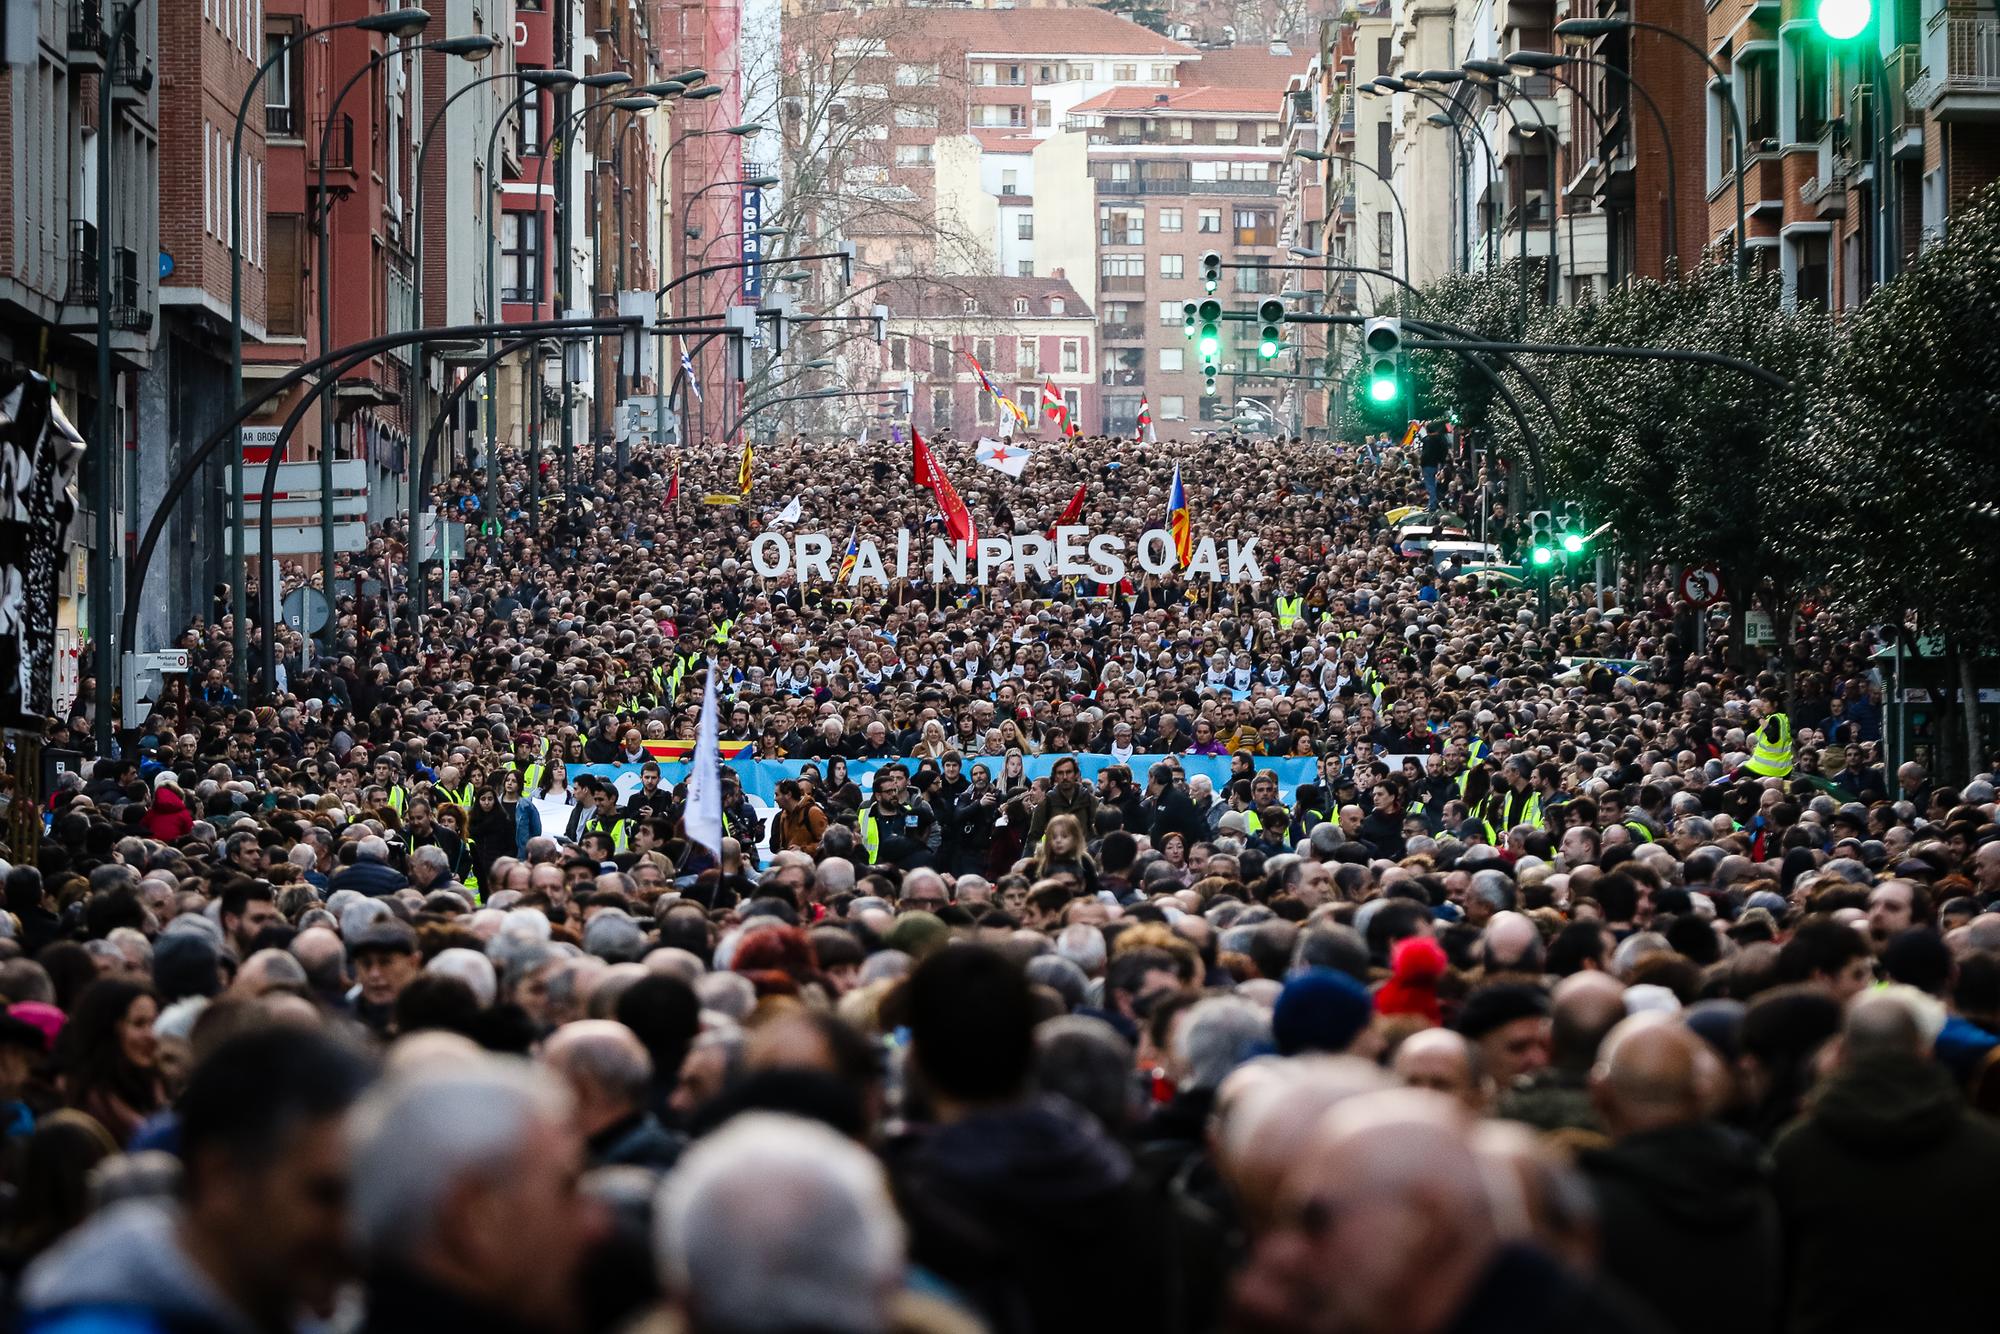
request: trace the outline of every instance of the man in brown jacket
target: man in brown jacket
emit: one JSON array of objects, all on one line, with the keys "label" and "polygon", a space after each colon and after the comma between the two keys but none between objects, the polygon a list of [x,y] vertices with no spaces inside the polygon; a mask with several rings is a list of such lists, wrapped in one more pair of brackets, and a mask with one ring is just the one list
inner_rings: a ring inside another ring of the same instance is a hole
[{"label": "man in brown jacket", "polygon": [[775,794],[780,813],[774,818],[771,840],[772,851],[797,850],[816,856],[820,841],[828,822],[828,816],[796,780],[788,779],[778,783]]}]

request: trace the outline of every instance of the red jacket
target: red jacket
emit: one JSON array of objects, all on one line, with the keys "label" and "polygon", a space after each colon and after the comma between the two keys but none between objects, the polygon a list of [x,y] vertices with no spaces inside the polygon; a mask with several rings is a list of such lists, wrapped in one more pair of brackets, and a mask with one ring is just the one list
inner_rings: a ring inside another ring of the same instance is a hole
[{"label": "red jacket", "polygon": [[163,842],[172,842],[191,835],[193,826],[193,819],[179,793],[170,786],[156,790],[151,806],[141,818],[141,824],[147,836]]}]

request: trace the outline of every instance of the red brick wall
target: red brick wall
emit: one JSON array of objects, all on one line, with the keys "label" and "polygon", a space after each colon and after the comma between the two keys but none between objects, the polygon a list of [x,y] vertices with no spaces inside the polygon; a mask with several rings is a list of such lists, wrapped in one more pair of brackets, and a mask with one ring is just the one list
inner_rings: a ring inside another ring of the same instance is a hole
[{"label": "red brick wall", "polygon": [[[206,232],[205,125],[228,137],[255,66],[247,55],[204,14],[202,0],[160,0],[158,23],[160,83],[160,245],[175,259],[175,271],[165,286],[202,289],[225,306],[229,299],[231,258],[226,224],[218,237]],[[265,311],[265,276],[262,213],[268,212],[269,172],[266,168],[263,196],[252,195],[257,166],[265,161],[262,89],[245,121],[242,156],[243,306],[246,318],[261,325]],[[214,166],[222,170],[227,159],[217,158]]]}]

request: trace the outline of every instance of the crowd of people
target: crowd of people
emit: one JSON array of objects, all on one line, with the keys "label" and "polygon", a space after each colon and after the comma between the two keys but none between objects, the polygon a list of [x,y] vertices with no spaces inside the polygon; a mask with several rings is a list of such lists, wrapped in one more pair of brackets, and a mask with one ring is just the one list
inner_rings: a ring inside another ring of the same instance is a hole
[{"label": "crowd of people", "polygon": [[[1397,549],[1388,515],[1432,503],[1505,544],[1519,527],[1508,478],[1454,448],[1234,438],[1050,442],[1016,481],[934,441],[984,533],[1041,532],[1083,483],[1082,526],[1131,537],[1161,526],[1177,466],[1199,535],[1258,540],[1257,584],[1140,575],[1116,585],[1012,571],[987,586],[807,584],[752,573],[748,545],[796,497],[807,529],[941,532],[895,441],[789,440],[762,448],[744,505],[689,503],[738,466],[733,450],[644,453],[571,494],[508,469],[504,536],[471,550],[421,619],[396,584],[393,529],[358,561],[327,652],[278,633],[278,675],[234,686],[225,600],[184,638],[200,668],[118,750],[57,781],[39,847],[7,847],[0,953],[0,1282],[25,1330],[878,1334],[884,1331],[1702,1331],[1975,1330],[1991,1320],[1969,1244],[2000,1167],[2000,831],[1993,778],[1883,765],[1883,688],[1868,631],[1820,611],[1761,656],[1676,603],[1665,567],[1631,570],[1615,589],[1562,579],[1545,618],[1524,587]],[[711,681],[723,740],[788,768],[769,810],[724,766],[720,847],[689,837],[686,784],[646,743],[691,739]]]}]

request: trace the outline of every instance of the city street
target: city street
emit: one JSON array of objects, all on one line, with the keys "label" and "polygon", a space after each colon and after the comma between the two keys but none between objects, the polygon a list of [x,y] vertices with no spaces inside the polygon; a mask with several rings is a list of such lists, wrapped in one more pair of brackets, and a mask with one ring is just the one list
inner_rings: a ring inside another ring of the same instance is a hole
[{"label": "city street", "polygon": [[2000,138],[2000,21],[1941,2],[1697,7],[860,7],[535,0],[417,9],[366,0],[15,0],[0,31],[0,446],[10,503],[0,521],[0,1313],[31,1334],[398,1334],[475,1328],[509,1334],[1470,1334],[1851,1334],[1989,1328],[1984,1271],[1961,1255],[2000,1184],[2000,449]]}]

